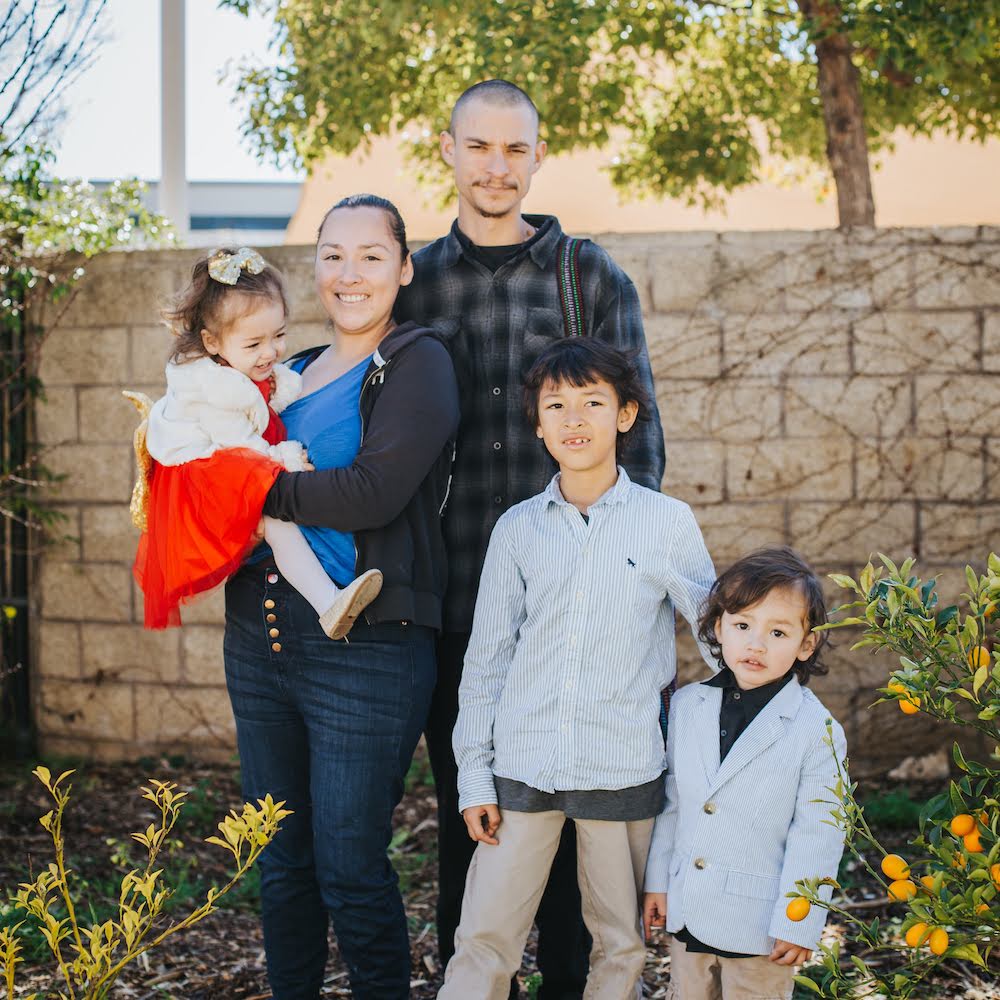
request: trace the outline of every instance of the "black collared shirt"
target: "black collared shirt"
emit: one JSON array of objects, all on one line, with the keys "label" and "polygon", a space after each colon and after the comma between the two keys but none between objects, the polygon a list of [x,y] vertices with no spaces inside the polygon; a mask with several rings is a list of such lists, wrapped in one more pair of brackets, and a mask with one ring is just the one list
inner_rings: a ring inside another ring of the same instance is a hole
[{"label": "black collared shirt", "polygon": [[[719,721],[720,763],[725,758],[741,735],[770,701],[794,677],[794,670],[789,670],[786,674],[774,681],[756,688],[745,690],[740,689],[735,676],[729,667],[724,665],[717,674],[702,683],[723,689]],[[689,952],[716,955],[723,958],[758,957],[740,953],[726,952],[698,940],[685,927],[673,935],[684,944]]]},{"label": "black collared shirt", "polygon": [[[524,216],[536,233],[494,269],[454,224],[450,233],[414,253],[415,280],[401,290],[393,313],[398,321],[416,317],[439,334],[451,353],[459,384],[461,419],[451,487],[442,525],[449,559],[444,629],[449,632],[470,632],[481,571],[490,535],[499,516],[511,506],[543,491],[557,468],[524,416],[521,389],[524,374],[544,348],[565,335],[558,285],[558,245],[563,232],[554,216]],[[621,349],[634,351],[643,383],[654,400],[652,377],[643,331],[639,296],[632,282],[599,245],[585,240],[580,248],[581,296],[587,333]],[[664,469],[664,447],[659,415],[654,402],[648,420],[637,425],[621,462],[634,482],[659,491]]]}]

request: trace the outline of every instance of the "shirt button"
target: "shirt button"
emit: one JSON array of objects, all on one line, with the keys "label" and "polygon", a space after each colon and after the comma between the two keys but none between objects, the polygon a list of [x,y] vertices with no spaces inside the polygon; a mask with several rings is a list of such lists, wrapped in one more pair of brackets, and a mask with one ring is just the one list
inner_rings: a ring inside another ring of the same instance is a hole
[{"label": "shirt button", "polygon": [[741,694],[738,690],[737,692],[734,692],[733,696],[734,700],[739,701],[741,698]]},{"label": "shirt button", "polygon": [[707,862],[702,858],[697,858],[694,862],[694,867],[699,870],[704,870],[707,866]]},{"label": "shirt button", "polygon": [[275,606],[275,601],[271,599],[264,600],[264,607],[268,609],[273,609]]},{"label": "shirt button", "polygon": [[492,390],[492,394],[495,396],[499,396],[501,393],[501,388],[499,387],[494,387]]},{"label": "shirt button", "polygon": [[583,591],[578,591],[576,595],[576,596],[578,600],[582,600],[584,596],[584,595]]},{"label": "shirt button", "polygon": [[497,441],[493,443],[493,448],[496,452],[497,451],[501,450],[502,446],[502,442]]},{"label": "shirt button", "polygon": [[267,582],[270,584],[276,584],[278,581],[278,576],[275,572],[267,575]]},{"label": "shirt button", "polygon": [[574,635],[570,637],[570,645],[571,647],[576,645],[576,636]]},{"label": "shirt button", "polygon": [[497,505],[501,505],[503,502],[503,497],[499,495],[498,495],[494,497],[494,503]]},{"label": "shirt button", "polygon": [[715,813],[717,808],[715,802],[706,802],[703,807],[703,811],[707,814],[711,815]]},{"label": "shirt button", "polygon": [[727,730],[723,729],[721,731],[720,729],[720,734],[723,738],[727,736]]}]

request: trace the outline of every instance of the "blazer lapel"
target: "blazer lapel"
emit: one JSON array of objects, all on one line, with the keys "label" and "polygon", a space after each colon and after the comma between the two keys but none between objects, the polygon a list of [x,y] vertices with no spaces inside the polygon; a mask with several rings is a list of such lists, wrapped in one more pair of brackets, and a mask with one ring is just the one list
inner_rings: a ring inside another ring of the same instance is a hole
[{"label": "blazer lapel", "polygon": [[[793,679],[768,703],[740,736],[715,773],[713,781],[710,777],[710,795],[742,769],[763,753],[785,733],[785,718],[795,717],[802,700],[802,690],[797,680]],[[718,744],[716,740],[716,760],[718,760]],[[718,712],[716,718],[716,730],[718,727]]]},{"label": "blazer lapel", "polygon": [[700,684],[698,690],[701,700],[696,709],[694,731],[708,787],[714,784],[720,764],[719,727],[719,717],[722,699],[722,692],[720,688]]}]

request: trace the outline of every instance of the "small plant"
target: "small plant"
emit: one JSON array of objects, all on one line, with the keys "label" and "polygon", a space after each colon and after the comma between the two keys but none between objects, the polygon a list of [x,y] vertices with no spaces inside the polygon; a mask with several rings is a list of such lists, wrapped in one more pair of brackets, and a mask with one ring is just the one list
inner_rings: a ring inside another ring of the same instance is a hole
[{"label": "small plant", "polygon": [[[885,890],[889,912],[901,914],[901,923],[861,920],[855,912],[819,897],[820,887],[834,880],[805,880],[797,884],[799,899],[835,912],[861,948],[847,963],[841,960],[839,945],[823,946],[820,964],[795,977],[800,987],[822,998],[900,1000],[921,996],[940,996],[932,984],[941,964],[962,960],[986,970],[1000,939],[1000,768],[967,760],[957,742],[952,755],[963,777],[923,806],[907,857],[887,852],[875,836],[839,761],[833,820],[845,829],[848,849]],[[900,659],[881,693],[880,701],[895,701],[907,716],[921,713],[985,735],[995,747],[992,759],[1000,762],[1000,663],[993,651],[1000,600],[1000,558],[991,553],[985,576],[967,568],[968,593],[963,594],[965,612],[955,605],[939,608],[935,579],[924,582],[910,575],[914,562],[910,558],[899,567],[881,554],[882,568],[867,564],[857,581],[847,576],[833,575],[835,582],[858,597],[833,613],[849,613],[826,627],[862,626],[863,636],[852,648],[889,649]],[[880,856],[877,870],[859,849],[870,844]]]},{"label": "small plant", "polygon": [[[50,771],[41,765],[32,772],[53,798],[55,807],[39,819],[52,838],[55,859],[31,882],[20,883],[12,904],[36,922],[55,961],[63,988],[51,995],[63,1000],[105,1000],[125,966],[172,936],[214,912],[221,897],[228,893],[246,874],[278,830],[280,821],[291,813],[268,795],[255,806],[247,802],[239,814],[234,810],[217,825],[221,835],[205,839],[232,854],[233,874],[225,886],[209,888],[204,902],[182,918],[163,927],[158,919],[174,891],[163,883],[163,870],[156,868],[157,859],[178,820],[186,793],[177,791],[176,784],[152,780],[141,796],[159,812],[159,819],[131,836],[147,853],[144,867],[132,869],[122,878],[117,910],[113,917],[87,925],[77,916],[82,902],[75,897],[71,870],[66,867],[63,817],[72,790],[66,780],[74,771],[66,771],[53,781]],[[15,972],[23,957],[19,932],[23,922],[0,926],[0,971],[8,1000],[15,1000]],[[41,1000],[37,992],[21,1000]]]}]

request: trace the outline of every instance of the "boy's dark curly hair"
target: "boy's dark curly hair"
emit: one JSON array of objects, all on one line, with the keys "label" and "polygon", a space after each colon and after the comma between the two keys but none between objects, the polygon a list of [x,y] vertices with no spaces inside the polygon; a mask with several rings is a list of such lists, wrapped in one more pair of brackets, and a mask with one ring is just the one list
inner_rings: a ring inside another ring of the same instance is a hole
[{"label": "boy's dark curly hair", "polygon": [[[821,583],[810,566],[791,547],[781,546],[760,549],[741,558],[718,577],[711,589],[699,621],[698,634],[720,664],[724,664],[720,643],[715,634],[715,625],[724,612],[736,614],[762,600],[774,589],[795,589],[804,597],[807,610],[807,622],[810,629],[826,623],[827,617]],[[807,684],[810,677],[827,674],[827,667],[820,662],[820,653],[827,640],[827,632],[816,632],[819,641],[808,660],[797,660],[793,668],[800,683]]]}]

